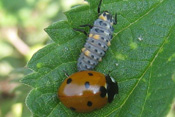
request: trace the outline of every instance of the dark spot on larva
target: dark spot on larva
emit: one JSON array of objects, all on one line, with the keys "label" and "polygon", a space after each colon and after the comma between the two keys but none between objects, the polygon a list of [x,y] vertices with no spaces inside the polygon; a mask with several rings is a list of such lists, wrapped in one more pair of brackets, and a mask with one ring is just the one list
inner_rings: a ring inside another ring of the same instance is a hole
[{"label": "dark spot on larva", "polygon": [[104,31],[102,30],[100,30],[100,33],[104,33]]},{"label": "dark spot on larva", "polygon": [[95,31],[98,32],[99,32],[99,29],[96,28]]},{"label": "dark spot on larva", "polygon": [[103,16],[106,16],[106,13],[103,13]]},{"label": "dark spot on larva", "polygon": [[91,48],[91,46],[88,46],[88,48]]},{"label": "dark spot on larva", "polygon": [[109,35],[110,37],[111,40],[113,37],[113,35]]},{"label": "dark spot on larva", "polygon": [[78,63],[81,64],[82,64],[82,62]]},{"label": "dark spot on larva", "polygon": [[97,28],[94,30],[98,33],[104,33],[104,31]]},{"label": "dark spot on larva", "polygon": [[102,53],[101,51],[100,55],[104,54]]},{"label": "dark spot on larva", "polygon": [[96,52],[99,50],[95,49],[95,53]]},{"label": "dark spot on larva", "polygon": [[107,26],[107,24],[105,23],[103,23],[103,26]]},{"label": "dark spot on larva", "polygon": [[75,111],[76,109],[74,107],[70,107],[71,110]]},{"label": "dark spot on larva", "polygon": [[112,19],[110,15],[107,15],[107,19],[111,21],[111,19]]},{"label": "dark spot on larva", "polygon": [[106,48],[106,46],[103,47]]},{"label": "dark spot on larva", "polygon": [[90,101],[88,101],[87,104],[87,106],[90,106],[88,107],[92,106],[92,102]]},{"label": "dark spot on larva", "polygon": [[92,58],[94,58],[94,55],[91,55]]},{"label": "dark spot on larva", "polygon": [[104,37],[101,37],[102,40],[104,40]]},{"label": "dark spot on larva", "polygon": [[95,65],[95,63],[92,64]]},{"label": "dark spot on larva", "polygon": [[111,33],[111,38],[113,38],[113,35]]},{"label": "dark spot on larva", "polygon": [[112,27],[111,30],[114,31],[114,27]]},{"label": "dark spot on larva", "polygon": [[94,40],[90,41],[93,43],[94,43]]},{"label": "dark spot on larva", "polygon": [[81,58],[84,59],[84,57]]},{"label": "dark spot on larva", "polygon": [[87,65],[85,65],[85,68],[87,68]]},{"label": "dark spot on larva", "polygon": [[90,64],[90,61],[87,62]]},{"label": "dark spot on larva", "polygon": [[90,86],[90,83],[88,82],[89,81],[85,82],[85,87],[87,90]]},{"label": "dark spot on larva", "polygon": [[103,86],[100,87],[100,91],[101,93],[100,95],[103,99],[106,95],[107,91],[105,87]]},{"label": "dark spot on larva", "polygon": [[101,46],[101,43],[98,43],[99,46]]},{"label": "dark spot on larva", "polygon": [[108,42],[108,40],[105,41]]},{"label": "dark spot on larva", "polygon": [[67,84],[70,84],[72,81],[72,79],[70,78],[67,79]]},{"label": "dark spot on larva", "polygon": [[100,58],[96,58],[97,62],[99,59]]},{"label": "dark spot on larva", "polygon": [[89,76],[93,76],[93,74],[92,73],[88,73]]},{"label": "dark spot on larva", "polygon": [[103,21],[100,21],[99,24],[101,25]]},{"label": "dark spot on larva", "polygon": [[113,21],[111,16],[110,22],[114,22]]}]

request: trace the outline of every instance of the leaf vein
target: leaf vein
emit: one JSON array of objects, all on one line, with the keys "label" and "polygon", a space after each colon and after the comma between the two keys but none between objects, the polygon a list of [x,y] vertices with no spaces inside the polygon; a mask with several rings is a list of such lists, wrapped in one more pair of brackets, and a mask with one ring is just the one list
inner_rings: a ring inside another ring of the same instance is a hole
[{"label": "leaf vein", "polygon": [[[121,103],[121,106],[115,109],[106,115],[108,116],[109,115],[118,109],[122,107],[123,107],[123,106],[129,98],[130,96],[138,85],[141,80],[148,70],[152,65],[155,60],[161,51],[161,50],[166,42],[166,41],[170,35],[171,29],[170,31],[167,38],[165,39],[161,45],[153,58],[150,63],[146,68],[142,75],[141,75],[133,88],[129,94],[126,98],[126,99],[123,103],[122,105]],[[145,16],[147,15],[156,8],[164,1],[166,0],[162,0],[161,2],[151,9],[145,14],[141,17],[126,27],[124,28],[116,34],[116,35],[129,27],[141,19]],[[119,111],[119,113],[118,116],[120,113]]]}]

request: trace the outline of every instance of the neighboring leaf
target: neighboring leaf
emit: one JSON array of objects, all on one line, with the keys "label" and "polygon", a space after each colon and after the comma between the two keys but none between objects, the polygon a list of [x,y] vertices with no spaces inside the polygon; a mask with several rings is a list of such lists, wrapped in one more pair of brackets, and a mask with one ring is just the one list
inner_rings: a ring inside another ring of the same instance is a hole
[{"label": "neighboring leaf", "polygon": [[25,77],[22,82],[33,87],[33,89],[28,96],[26,100],[27,105],[32,112],[34,116],[49,116],[47,117],[68,116],[113,116],[124,117],[131,116],[135,117],[137,116],[146,117],[150,116],[159,117],[165,116],[170,109],[170,106],[175,95],[175,17],[175,0],[134,0],[130,1],[114,0],[103,0],[102,7],[103,11],[107,10],[114,15],[116,12],[118,15],[118,24],[114,26],[115,28],[113,39],[110,47],[102,61],[96,68],[96,70],[105,74],[109,73],[119,84],[119,94],[110,105],[109,104],[103,108],[90,113],[77,113],[67,109],[63,104],[62,105],[57,97],[57,91],[59,86],[66,77],[63,71],[65,70],[69,75],[77,71],[76,64],[78,57],[87,37],[82,34],[73,31],[73,28],[78,28],[79,25],[86,24],[93,24],[93,21],[98,17],[97,8],[98,1],[88,0],[89,5],[79,6],[65,13],[67,15],[68,21],[61,21],[54,24],[45,29],[48,34],[55,42],[45,47],[37,52],[28,63],[28,67],[33,70],[33,73]]}]

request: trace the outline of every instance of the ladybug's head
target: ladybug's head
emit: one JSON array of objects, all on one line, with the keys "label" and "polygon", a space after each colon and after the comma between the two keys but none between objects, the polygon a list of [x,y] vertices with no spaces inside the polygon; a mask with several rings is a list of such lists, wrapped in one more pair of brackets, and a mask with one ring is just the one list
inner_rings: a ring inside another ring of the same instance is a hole
[{"label": "ladybug's head", "polygon": [[113,80],[112,79],[109,75],[106,76],[107,88],[108,98],[108,102],[111,103],[116,93],[117,95],[119,93],[118,89],[118,85],[117,82],[116,82]]}]

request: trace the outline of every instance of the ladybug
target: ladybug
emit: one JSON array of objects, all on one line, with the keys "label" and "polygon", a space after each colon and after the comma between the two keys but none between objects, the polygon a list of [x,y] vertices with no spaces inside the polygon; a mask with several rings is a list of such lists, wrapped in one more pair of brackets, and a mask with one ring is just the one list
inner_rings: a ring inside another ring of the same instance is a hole
[{"label": "ladybug", "polygon": [[74,111],[79,112],[88,112],[101,108],[107,104],[109,101],[109,103],[112,102],[113,98],[114,98],[115,94],[118,94],[118,85],[111,79],[109,75],[106,76],[99,72],[93,71],[80,71],[71,75],[67,78],[64,81],[61,85],[58,91],[58,96],[60,101],[68,108],[69,108]]},{"label": "ladybug", "polygon": [[95,20],[93,26],[89,25],[91,24],[81,25],[81,27],[89,26],[91,29],[90,28],[90,32],[88,35],[84,30],[80,29],[74,29],[74,30],[82,32],[86,35],[88,36],[88,37],[80,55],[78,60],[77,65],[79,71],[86,70],[90,70],[94,69],[96,65],[97,65],[99,61],[102,61],[102,58],[105,54],[108,48],[111,44],[110,42],[111,42],[114,29],[113,26],[117,24],[117,14],[115,14],[115,17],[111,17],[113,16],[107,11],[102,12],[104,13],[100,13],[100,8],[102,1],[103,0],[100,0],[100,2],[98,6],[98,11],[99,15],[98,19]]}]

